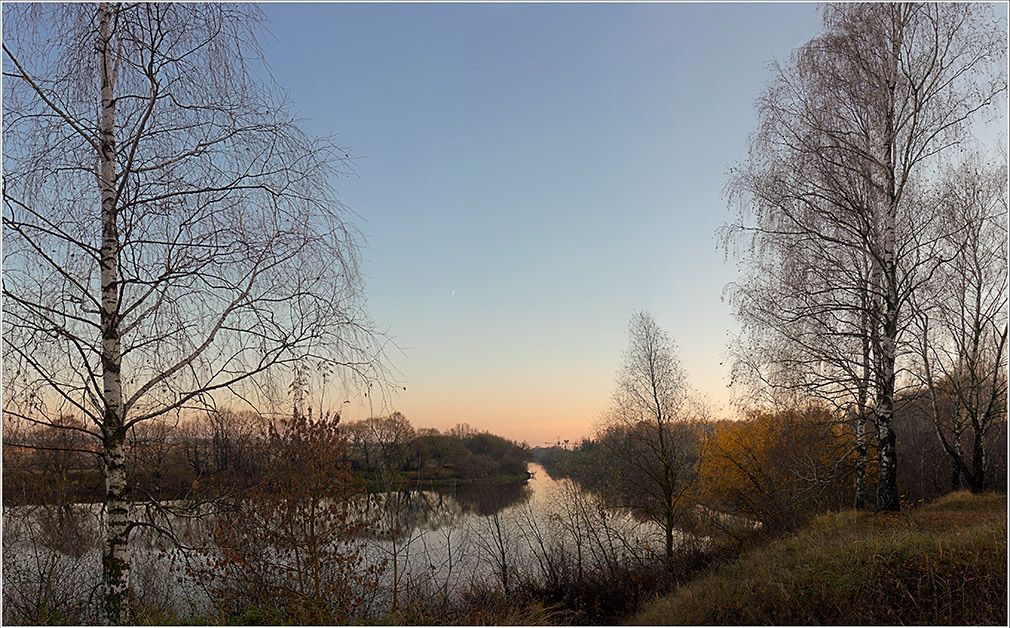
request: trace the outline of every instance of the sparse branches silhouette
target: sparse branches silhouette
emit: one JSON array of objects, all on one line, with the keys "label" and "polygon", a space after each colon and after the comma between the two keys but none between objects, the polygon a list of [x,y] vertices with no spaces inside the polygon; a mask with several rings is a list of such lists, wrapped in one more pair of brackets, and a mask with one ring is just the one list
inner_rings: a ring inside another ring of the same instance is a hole
[{"label": "sparse branches silhouette", "polygon": [[939,161],[970,140],[969,124],[1006,92],[1004,30],[987,6],[975,4],[880,4],[827,4],[823,10],[824,32],[794,52],[788,63],[772,65],[770,82],[758,100],[759,126],[753,136],[748,159],[730,172],[730,197],[739,203],[739,219],[724,230],[727,247],[736,251],[747,269],[746,278],[728,288],[743,330],[735,371],[756,388],[818,397],[854,423],[857,451],[866,452],[864,420],[872,419],[879,456],[878,509],[899,508],[893,408],[909,352],[909,302],[944,262],[932,237],[938,216],[927,193],[929,174]]},{"label": "sparse branches silhouette", "polygon": [[686,374],[676,355],[673,343],[649,313],[639,312],[632,317],[628,328],[629,344],[619,370],[611,407],[605,418],[605,427],[599,438],[614,464],[614,481],[621,485],[619,492],[632,506],[664,529],[666,559],[671,560],[674,554],[676,525],[689,509],[688,490],[697,478],[700,461],[704,451],[705,435],[700,426],[704,412],[688,384]]},{"label": "sparse branches silhouette", "polygon": [[138,523],[129,517],[125,446],[128,430],[142,422],[205,407],[217,397],[255,404],[272,378],[305,360],[326,361],[348,377],[371,381],[378,377],[380,347],[364,309],[357,250],[359,238],[331,187],[345,166],[345,155],[332,141],[308,136],[296,124],[281,93],[259,69],[260,14],[255,7],[217,4],[4,5],[3,185],[4,277],[4,418],[52,426],[59,415],[82,416],[84,430],[100,444],[106,482],[104,609],[109,623],[128,622],[129,534]]}]

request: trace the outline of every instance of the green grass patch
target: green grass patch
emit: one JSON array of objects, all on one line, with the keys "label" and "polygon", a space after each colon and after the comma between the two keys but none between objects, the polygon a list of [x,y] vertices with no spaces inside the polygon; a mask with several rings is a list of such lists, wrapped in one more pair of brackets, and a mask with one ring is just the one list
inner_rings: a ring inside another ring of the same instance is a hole
[{"label": "green grass patch", "polygon": [[869,624],[1006,625],[1007,613],[1007,496],[955,493],[924,507],[896,513],[867,513],[845,512],[821,516],[799,533],[747,552],[737,560],[646,605],[629,623],[696,625],[729,624],[795,624],[864,625]]}]

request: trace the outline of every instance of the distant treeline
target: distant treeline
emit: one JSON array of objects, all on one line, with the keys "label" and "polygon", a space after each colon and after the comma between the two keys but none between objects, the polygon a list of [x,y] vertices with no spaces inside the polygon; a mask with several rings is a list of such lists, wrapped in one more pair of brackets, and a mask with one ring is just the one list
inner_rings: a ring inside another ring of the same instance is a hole
[{"label": "distant treeline", "polygon": [[[340,424],[340,432],[347,441],[340,460],[333,460],[333,467],[347,466],[352,482],[371,491],[436,488],[478,482],[524,482],[527,478],[526,461],[531,455],[528,447],[497,435],[473,430],[465,423],[444,432],[430,428],[415,429],[402,413],[395,414]],[[131,481],[130,491],[134,499],[153,497],[167,499],[246,488],[258,482],[267,466],[266,434],[271,421],[254,412],[234,412],[225,410],[192,415],[178,424],[157,423],[139,424],[128,433],[127,460]],[[5,425],[3,449],[3,487],[5,504],[53,502],[100,501],[105,491],[99,448],[78,418],[63,415],[56,422],[69,430],[45,426]]]}]

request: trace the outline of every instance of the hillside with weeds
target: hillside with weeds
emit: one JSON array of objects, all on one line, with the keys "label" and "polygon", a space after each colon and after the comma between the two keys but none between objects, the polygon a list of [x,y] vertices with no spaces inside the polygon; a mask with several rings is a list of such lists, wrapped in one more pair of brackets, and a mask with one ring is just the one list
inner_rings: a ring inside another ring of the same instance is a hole
[{"label": "hillside with weeds", "polygon": [[710,574],[648,604],[628,622],[632,624],[702,625],[825,624],[848,625],[900,624],[965,625],[1007,625],[1007,499],[1005,495],[976,495],[957,491],[923,507],[892,513],[845,512],[821,516],[798,533],[744,553],[738,560],[713,570]]}]

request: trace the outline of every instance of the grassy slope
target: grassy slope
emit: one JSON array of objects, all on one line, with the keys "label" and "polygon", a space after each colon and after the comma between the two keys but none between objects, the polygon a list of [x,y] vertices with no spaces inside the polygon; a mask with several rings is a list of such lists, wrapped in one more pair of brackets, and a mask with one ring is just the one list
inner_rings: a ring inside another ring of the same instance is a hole
[{"label": "grassy slope", "polygon": [[820,624],[857,625],[862,624],[1007,625],[1007,496],[988,495],[976,496],[964,492],[951,494],[927,506],[898,513],[866,513],[846,512],[820,517],[800,533],[746,553],[733,562],[647,605],[628,623],[696,625],[701,624]]}]

